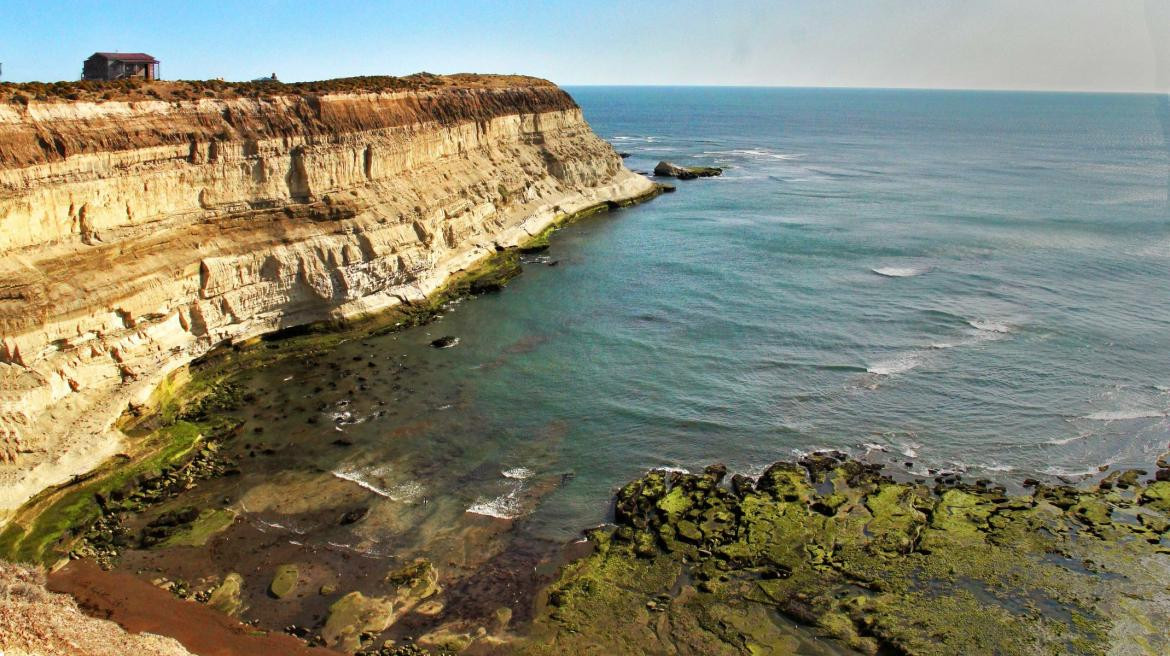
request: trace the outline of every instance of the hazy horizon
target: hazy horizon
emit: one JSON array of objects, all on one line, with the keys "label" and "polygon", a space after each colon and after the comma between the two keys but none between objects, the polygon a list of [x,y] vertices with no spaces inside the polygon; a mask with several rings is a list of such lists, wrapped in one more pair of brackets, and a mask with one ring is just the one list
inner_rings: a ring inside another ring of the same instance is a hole
[{"label": "hazy horizon", "polygon": [[31,4],[0,0],[0,58],[3,82],[77,80],[83,60],[95,51],[147,52],[160,59],[162,79],[252,79],[275,72],[285,82],[361,75],[470,72],[530,74],[567,86],[726,86],[1133,92],[1170,92],[1170,0],[1035,0],[1024,3],[1008,0],[922,2],[915,0],[711,3],[683,0],[667,8],[645,5],[527,1],[405,3],[320,2],[308,7],[278,0],[208,6],[162,0],[120,15],[99,4],[79,1]]}]

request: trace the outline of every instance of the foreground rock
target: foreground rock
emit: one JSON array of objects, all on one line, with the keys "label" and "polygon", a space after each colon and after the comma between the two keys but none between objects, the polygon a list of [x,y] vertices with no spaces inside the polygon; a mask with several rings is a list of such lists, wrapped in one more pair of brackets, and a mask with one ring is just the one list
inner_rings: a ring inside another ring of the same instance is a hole
[{"label": "foreground rock", "polygon": [[67,654],[79,656],[124,656],[128,654],[147,656],[186,656],[190,653],[173,639],[149,634],[129,634],[113,622],[89,617],[83,614],[70,596],[49,592],[44,586],[44,577],[33,568],[0,562],[0,653],[14,655],[46,655]]},{"label": "foreground rock", "polygon": [[654,175],[660,177],[673,177],[684,180],[695,179],[701,177],[712,177],[722,175],[722,169],[717,167],[682,167],[672,163],[664,161],[660,161],[654,168]]},{"label": "foreground rock", "polygon": [[1013,497],[989,483],[927,485],[895,482],[868,465],[821,453],[798,463],[776,463],[756,483],[739,476],[722,486],[725,469],[713,466],[702,475],[654,472],[621,488],[616,501],[616,528],[591,533],[597,552],[567,569],[552,589],[525,653],[653,653],[666,643],[682,654],[834,653],[963,654],[1170,654],[1168,615],[1170,482],[1139,483],[1136,476],[1118,476],[1113,483],[1093,491],[1040,485],[1031,496]]}]

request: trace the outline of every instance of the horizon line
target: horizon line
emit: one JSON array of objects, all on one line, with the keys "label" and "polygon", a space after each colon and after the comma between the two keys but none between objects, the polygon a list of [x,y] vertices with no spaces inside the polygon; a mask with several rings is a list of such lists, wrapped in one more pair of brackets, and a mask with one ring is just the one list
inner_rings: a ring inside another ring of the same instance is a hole
[{"label": "horizon line", "polygon": [[935,87],[826,85],[742,84],[668,84],[646,83],[565,83],[553,82],[561,87],[620,87],[643,88],[647,87],[660,88],[717,88],[843,90],[902,91],[988,92],[1003,93],[1048,93],[1081,94],[1170,95],[1170,90],[1110,90],[1055,88],[1008,88],[986,87]]}]

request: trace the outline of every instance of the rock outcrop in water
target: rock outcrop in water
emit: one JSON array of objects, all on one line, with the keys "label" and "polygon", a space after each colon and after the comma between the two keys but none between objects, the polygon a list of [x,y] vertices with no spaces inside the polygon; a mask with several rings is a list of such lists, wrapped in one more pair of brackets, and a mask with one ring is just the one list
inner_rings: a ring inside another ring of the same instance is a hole
[{"label": "rock outcrop in water", "polygon": [[722,175],[722,169],[717,167],[684,167],[665,161],[661,161],[654,167],[654,175],[661,177],[674,177],[683,180],[695,179],[701,177],[712,177]]},{"label": "rock outcrop in water", "polygon": [[306,323],[356,318],[424,298],[453,274],[487,255],[537,235],[559,216],[603,203],[649,197],[659,188],[624,168],[616,152],[593,134],[573,100],[557,87],[535,78],[441,77],[425,88],[381,93],[329,93],[172,101],[30,102],[0,104],[0,523],[33,493],[86,471],[123,448],[123,436],[111,426],[128,405],[140,404],[165,375],[216,345]]},{"label": "rock outcrop in water", "polygon": [[796,463],[776,463],[755,482],[739,475],[723,485],[724,468],[714,467],[699,475],[654,471],[622,488],[616,498],[616,529],[594,531],[595,554],[569,567],[549,592],[547,605],[522,653],[656,653],[699,654],[1104,654],[1162,654],[1170,652],[1170,635],[1165,630],[1170,604],[1166,583],[1170,567],[1170,482],[1142,482],[1137,472],[1122,473],[1094,489],[1040,486],[1029,496],[1012,496],[989,482],[927,485],[892,481],[874,467],[832,454],[816,454]]}]

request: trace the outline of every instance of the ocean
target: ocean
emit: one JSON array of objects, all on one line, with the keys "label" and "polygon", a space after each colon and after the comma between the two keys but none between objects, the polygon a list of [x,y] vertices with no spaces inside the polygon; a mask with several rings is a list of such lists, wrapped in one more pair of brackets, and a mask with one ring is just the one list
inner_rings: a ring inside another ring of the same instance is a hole
[{"label": "ocean", "polygon": [[[725,167],[722,177],[678,182],[676,191],[643,205],[584,220],[556,233],[549,252],[528,257],[525,272],[502,292],[456,303],[430,325],[383,337],[349,340],[327,355],[247,372],[241,380],[258,401],[245,411],[248,461],[241,476],[206,482],[192,495],[230,496],[255,526],[278,542],[382,556],[418,554],[469,567],[500,551],[469,539],[500,518],[512,519],[507,538],[560,544],[607,519],[616,487],[651,467],[697,470],[716,461],[746,475],[815,449],[839,449],[915,478],[947,472],[1017,484],[1027,477],[1075,482],[1098,474],[1101,467],[1149,466],[1170,442],[1170,158],[1166,99],[1158,96],[877,90],[571,87],[593,129],[625,154],[629,168],[649,172],[659,160]],[[353,504],[371,508],[366,521],[340,527],[333,516]],[[433,338],[458,336],[455,348],[433,349]]]}]

